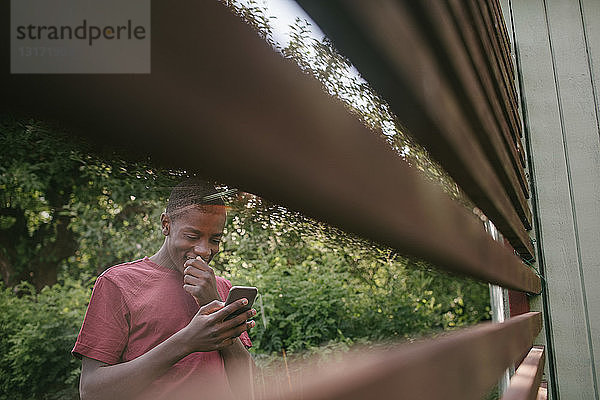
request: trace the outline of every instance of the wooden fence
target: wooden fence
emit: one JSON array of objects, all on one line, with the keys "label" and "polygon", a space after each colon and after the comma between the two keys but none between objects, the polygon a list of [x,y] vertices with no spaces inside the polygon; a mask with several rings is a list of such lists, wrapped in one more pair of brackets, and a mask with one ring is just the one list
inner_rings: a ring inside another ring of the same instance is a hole
[{"label": "wooden fence", "polygon": [[[449,199],[443,192],[413,171],[381,140],[350,114],[341,102],[328,96],[315,80],[278,55],[247,26],[218,2],[185,0],[152,3],[152,74],[143,75],[9,75],[8,63],[3,63],[4,108],[29,112],[57,120],[102,145],[120,148],[135,156],[151,155],[156,162],[214,177],[405,253],[428,260],[439,268],[526,293],[537,294],[541,291],[540,278],[513,253],[490,238],[476,217]],[[387,101],[409,131],[451,175],[470,198],[490,218],[521,256],[533,260],[534,250],[528,234],[533,219],[526,200],[529,194],[515,86],[515,75],[510,56],[510,45],[497,0],[341,1],[300,0],[301,4]],[[528,313],[499,324],[488,323],[417,344],[404,345],[391,352],[366,354],[339,368],[307,378],[302,386],[276,398],[330,399],[339,398],[480,399],[504,372],[529,353],[517,371],[505,399],[536,399],[543,365],[543,350],[531,347],[542,325],[540,313]],[[7,24],[8,2],[2,2],[2,17]],[[2,39],[2,51],[8,54],[8,38]]]}]

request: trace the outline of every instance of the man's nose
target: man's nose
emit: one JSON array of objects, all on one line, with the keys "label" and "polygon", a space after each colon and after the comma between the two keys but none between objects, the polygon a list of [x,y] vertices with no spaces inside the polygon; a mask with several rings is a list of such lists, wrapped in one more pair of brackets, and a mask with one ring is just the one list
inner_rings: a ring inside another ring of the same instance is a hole
[{"label": "man's nose", "polygon": [[194,253],[198,255],[206,262],[210,261],[211,251],[208,245],[198,245],[194,246]]}]

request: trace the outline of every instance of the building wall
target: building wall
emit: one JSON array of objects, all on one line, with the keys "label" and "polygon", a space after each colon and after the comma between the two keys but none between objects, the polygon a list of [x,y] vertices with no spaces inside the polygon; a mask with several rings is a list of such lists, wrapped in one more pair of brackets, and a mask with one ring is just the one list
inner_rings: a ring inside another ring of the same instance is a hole
[{"label": "building wall", "polygon": [[548,362],[552,387],[550,393],[554,399],[599,399],[600,369],[600,131],[599,126],[600,58],[600,0],[502,0],[503,12],[513,39],[513,49],[519,76],[522,112],[529,155],[529,170],[533,194],[532,203],[537,220],[538,263],[545,277],[544,309]]}]

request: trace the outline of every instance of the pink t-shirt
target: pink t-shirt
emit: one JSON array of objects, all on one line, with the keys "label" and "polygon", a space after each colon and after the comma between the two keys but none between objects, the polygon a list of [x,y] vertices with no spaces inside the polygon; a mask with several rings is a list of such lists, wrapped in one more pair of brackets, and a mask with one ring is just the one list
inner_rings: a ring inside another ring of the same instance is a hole
[{"label": "pink t-shirt", "polygon": [[[109,364],[115,364],[132,360],[150,350],[186,326],[197,312],[199,308],[193,297],[183,290],[183,278],[181,273],[161,266],[151,261],[147,258],[111,267],[98,277],[92,295],[78,338],[72,352],[77,357],[85,356]],[[183,358],[153,384],[150,393],[154,394],[191,383],[198,385],[205,383],[213,387],[227,387],[228,383],[221,355],[216,351],[211,352],[195,352]],[[225,299],[231,286],[230,281],[216,276],[217,288],[221,298]],[[246,347],[252,346],[246,331],[239,337]]]}]

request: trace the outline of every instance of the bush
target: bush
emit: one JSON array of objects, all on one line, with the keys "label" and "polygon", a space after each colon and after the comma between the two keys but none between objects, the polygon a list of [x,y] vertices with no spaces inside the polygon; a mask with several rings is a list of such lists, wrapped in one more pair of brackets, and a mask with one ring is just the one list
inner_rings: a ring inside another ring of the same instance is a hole
[{"label": "bush", "polygon": [[422,335],[472,324],[490,318],[489,293],[487,284],[453,276],[434,270],[423,262],[403,257],[392,250],[378,246],[284,209],[264,203],[259,199],[243,199],[241,206],[233,205],[223,241],[223,251],[215,259],[213,266],[235,285],[251,285],[260,288],[255,307],[258,311],[257,324],[251,334],[255,353],[281,353],[282,349],[294,353],[333,342],[375,341],[414,338]]},{"label": "bush", "polygon": [[0,285],[0,400],[36,399],[75,399],[79,398],[77,389],[81,363],[70,354],[80,327],[91,292],[90,288],[73,281],[44,288],[41,292],[36,294],[34,288],[28,284],[22,284],[10,289]]},{"label": "bush", "polygon": [[231,277],[236,284],[251,284],[259,287],[260,295],[255,305],[258,311],[257,324],[251,333],[255,353],[281,353],[282,348],[292,352],[302,351],[328,343],[366,341],[370,342],[409,339],[444,330],[466,326],[489,318],[489,301],[487,285],[452,277],[433,271],[399,269],[399,279],[383,286],[361,282],[350,274],[326,264],[320,266],[321,272],[307,273],[306,263],[285,266],[284,271],[272,264],[264,265],[269,269]]}]

